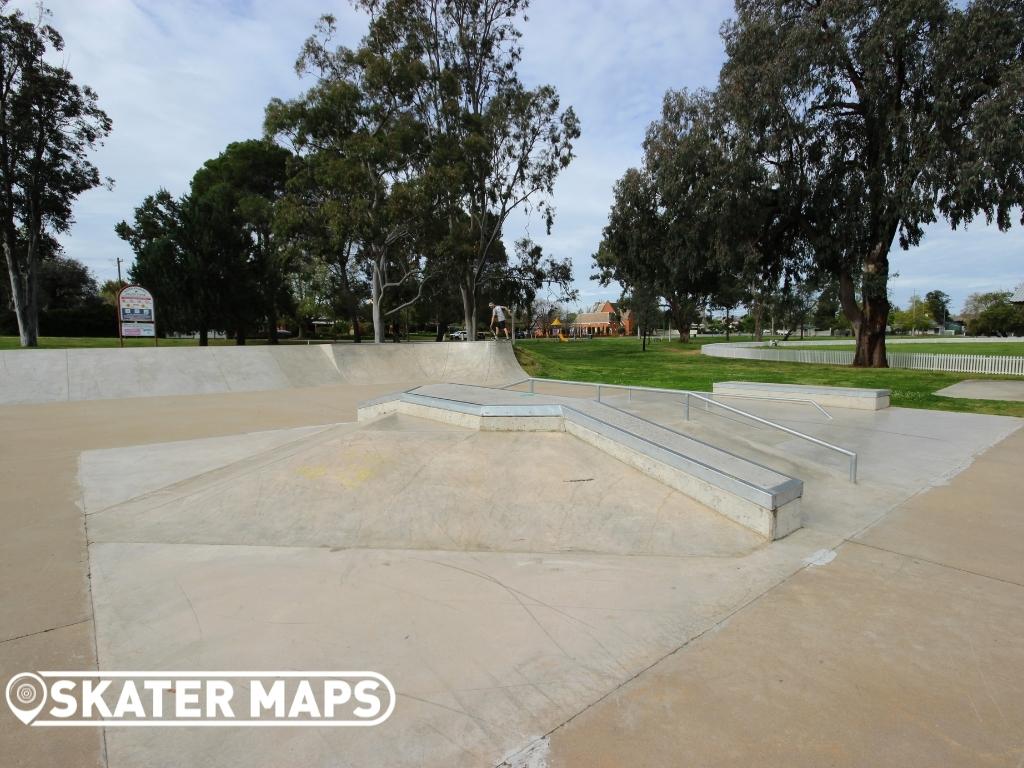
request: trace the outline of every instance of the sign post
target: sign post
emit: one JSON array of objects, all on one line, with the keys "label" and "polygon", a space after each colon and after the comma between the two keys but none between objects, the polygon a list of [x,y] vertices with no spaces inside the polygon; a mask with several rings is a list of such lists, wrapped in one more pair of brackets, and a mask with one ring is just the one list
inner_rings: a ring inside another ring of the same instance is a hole
[{"label": "sign post", "polygon": [[155,313],[153,296],[148,290],[136,285],[123,286],[118,293],[117,299],[119,320],[119,336],[123,345],[123,338],[154,338],[154,344],[158,345],[155,327]]}]

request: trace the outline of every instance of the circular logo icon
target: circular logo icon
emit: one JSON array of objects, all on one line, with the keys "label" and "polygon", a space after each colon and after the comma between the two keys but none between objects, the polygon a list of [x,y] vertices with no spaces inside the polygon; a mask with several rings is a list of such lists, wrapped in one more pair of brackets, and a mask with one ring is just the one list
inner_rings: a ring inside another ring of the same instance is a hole
[{"label": "circular logo icon", "polygon": [[32,673],[21,673],[11,678],[6,687],[6,697],[8,705],[15,716],[25,724],[29,724],[39,713],[47,701],[47,686],[41,677]]}]

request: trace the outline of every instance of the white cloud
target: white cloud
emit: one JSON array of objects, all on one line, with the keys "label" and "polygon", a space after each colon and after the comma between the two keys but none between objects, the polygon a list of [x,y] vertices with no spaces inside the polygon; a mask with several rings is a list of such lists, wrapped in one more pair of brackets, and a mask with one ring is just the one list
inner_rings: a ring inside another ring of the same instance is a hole
[{"label": "white cloud", "polygon": [[[341,43],[355,44],[366,25],[347,3],[328,0],[49,0],[54,23],[66,39],[65,58],[76,79],[95,88],[114,123],[113,134],[95,158],[102,173],[116,179],[114,192],[98,189],[85,194],[75,207],[77,223],[65,241],[68,253],[89,265],[102,280],[115,274],[114,258],[131,259],[131,252],[112,230],[145,196],[162,186],[181,194],[196,169],[230,142],[260,135],[265,104],[274,96],[291,97],[302,89],[292,67],[300,46],[322,12],[338,15]],[[724,53],[718,33],[721,22],[733,13],[731,0],[534,0],[524,27],[522,74],[527,83],[549,82],[558,88],[564,105],[572,105],[580,116],[583,132],[576,159],[557,181],[555,200],[558,214],[550,237],[536,218],[514,216],[506,232],[509,241],[527,232],[551,254],[573,259],[583,301],[616,296],[617,290],[589,282],[591,259],[607,217],[613,182],[640,160],[642,139],[648,123],[657,117],[665,89],[713,87]],[[1018,228],[1005,236],[978,224],[956,234],[936,224],[918,249],[893,254],[895,299],[903,303],[913,291],[946,290],[958,307],[968,292],[1009,286],[1024,279],[1024,233]],[[32,14],[34,2],[20,0],[12,4]]]}]

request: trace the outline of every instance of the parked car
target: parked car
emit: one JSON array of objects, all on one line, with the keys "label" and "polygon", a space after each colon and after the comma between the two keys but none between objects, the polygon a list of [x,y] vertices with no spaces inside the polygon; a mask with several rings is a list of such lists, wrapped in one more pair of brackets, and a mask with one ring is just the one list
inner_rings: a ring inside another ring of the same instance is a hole
[{"label": "parked car", "polygon": [[[448,337],[450,341],[463,341],[468,339],[468,333],[463,329],[449,330]],[[477,331],[477,340],[486,340],[492,338],[492,336],[489,332],[483,331]]]}]

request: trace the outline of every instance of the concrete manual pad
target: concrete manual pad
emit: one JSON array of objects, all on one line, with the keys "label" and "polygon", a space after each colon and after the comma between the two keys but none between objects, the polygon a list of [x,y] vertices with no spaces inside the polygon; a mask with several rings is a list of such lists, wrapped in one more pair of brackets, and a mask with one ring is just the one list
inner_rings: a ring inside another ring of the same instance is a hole
[{"label": "concrete manual pad", "polygon": [[800,480],[712,445],[605,403],[576,398],[539,395],[475,386],[445,384],[420,387],[363,403],[359,409],[360,422],[397,412],[483,431],[523,432],[538,431],[566,432],[675,489],[770,540],[784,537],[801,526],[799,501],[803,486]]},{"label": "concrete manual pad", "polygon": [[1018,380],[965,380],[939,390],[935,394],[946,397],[1024,402],[1024,381]]}]

